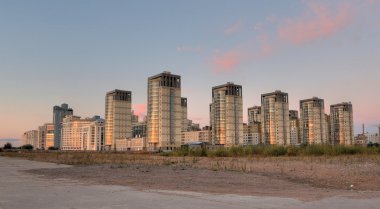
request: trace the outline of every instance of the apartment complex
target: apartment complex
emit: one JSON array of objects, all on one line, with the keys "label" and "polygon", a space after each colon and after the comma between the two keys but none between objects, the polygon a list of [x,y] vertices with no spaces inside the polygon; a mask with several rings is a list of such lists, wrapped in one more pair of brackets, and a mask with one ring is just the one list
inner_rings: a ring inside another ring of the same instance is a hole
[{"label": "apartment complex", "polygon": [[65,103],[60,106],[54,106],[53,109],[53,115],[54,133],[54,147],[59,148],[60,146],[62,126],[62,122],[65,117],[69,115],[73,115],[73,109],[69,108],[68,104],[65,104]]},{"label": "apartment complex", "polygon": [[223,145],[227,147],[235,146],[243,143],[243,115],[242,92],[242,85],[236,85],[231,82],[227,82],[229,83],[223,85],[217,86],[212,88],[212,103],[210,109],[210,123],[212,128],[213,136],[213,144],[219,144]]},{"label": "apartment complex", "polygon": [[99,150],[103,150],[104,143],[105,121],[98,116],[94,116],[93,118],[89,118],[81,119],[81,117],[70,115],[72,116],[67,116],[63,119],[62,126],[62,134],[61,145],[60,150],[71,150],[75,151],[84,150],[90,150],[94,151]]},{"label": "apartment complex", "polygon": [[330,112],[331,134],[331,143],[334,145],[338,144],[343,145],[352,145],[354,142],[353,118],[353,111],[352,104],[350,103],[345,102],[343,103],[336,104],[330,106]]},{"label": "apartment complex", "polygon": [[172,74],[166,71],[159,74],[148,78],[147,119],[147,141],[149,150],[172,150],[181,146],[181,132],[183,124],[183,116],[181,102],[181,76]]},{"label": "apartment complex", "polygon": [[116,150],[116,140],[126,138],[130,138],[132,133],[132,113],[131,111],[132,95],[131,91],[127,91],[121,90],[116,89],[107,93],[105,99],[105,150]]},{"label": "apartment complex", "polygon": [[262,144],[279,145],[290,145],[289,116],[289,107],[288,94],[280,91],[274,91],[276,92],[261,95],[261,110],[262,132]]},{"label": "apartment complex", "polygon": [[190,143],[191,142],[205,142],[211,144],[212,142],[212,132],[210,128],[208,127],[206,127],[201,130],[195,131],[190,131],[182,132],[181,143],[181,145]]},{"label": "apartment complex", "polygon": [[51,123],[48,123],[38,127],[38,149],[43,149],[47,150],[50,147],[54,147],[54,129],[55,125]]},{"label": "apartment complex", "polygon": [[317,144],[328,143],[328,138],[327,140],[328,132],[327,123],[326,123],[324,107],[324,100],[316,97],[311,98],[300,101],[300,131],[301,135],[302,143],[309,144]]},{"label": "apartment complex", "polygon": [[289,113],[289,118],[290,130],[289,128],[290,134],[290,144],[293,145],[297,145],[301,143],[300,132],[300,124],[298,115],[298,111],[294,110],[290,110]]}]

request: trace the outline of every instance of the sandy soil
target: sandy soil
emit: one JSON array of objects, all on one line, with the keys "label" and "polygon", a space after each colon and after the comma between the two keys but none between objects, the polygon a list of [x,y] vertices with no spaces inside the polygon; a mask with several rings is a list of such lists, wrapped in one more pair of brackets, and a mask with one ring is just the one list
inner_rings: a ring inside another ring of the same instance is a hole
[{"label": "sandy soil", "polygon": [[215,193],[263,196],[289,197],[304,200],[314,200],[334,196],[343,196],[355,198],[378,196],[378,192],[370,191],[380,191],[380,166],[377,159],[357,158],[302,158],[259,158],[255,159],[249,158],[194,158],[190,159],[180,158],[170,158],[160,165],[154,165],[140,161],[136,163],[92,165],[86,166],[76,166],[68,168],[28,170],[28,172],[51,178],[65,178],[77,180],[82,182],[112,185],[126,185],[142,190],[154,190],[158,189]]}]

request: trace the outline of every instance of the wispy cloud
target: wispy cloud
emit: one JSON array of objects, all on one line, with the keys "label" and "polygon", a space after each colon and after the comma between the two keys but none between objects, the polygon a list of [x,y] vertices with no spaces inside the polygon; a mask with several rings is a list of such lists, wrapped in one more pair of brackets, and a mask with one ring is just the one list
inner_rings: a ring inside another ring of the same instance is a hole
[{"label": "wispy cloud", "polygon": [[140,119],[143,119],[146,115],[147,107],[146,103],[142,103],[140,104],[133,104],[132,107],[133,110],[135,115],[138,115]]},{"label": "wispy cloud", "polygon": [[226,35],[230,35],[238,32],[242,30],[243,26],[243,22],[240,20],[231,25],[226,28],[225,27],[224,34]]},{"label": "wispy cloud", "polygon": [[236,51],[230,51],[223,53],[219,53],[213,57],[212,62],[211,60],[213,67],[213,72],[217,74],[221,73],[225,73],[234,71],[238,66],[241,62],[243,58],[240,52]]},{"label": "wispy cloud", "polygon": [[302,44],[329,37],[344,29],[344,28],[350,24],[353,17],[352,7],[349,3],[340,4],[334,9],[329,8],[328,5],[313,2],[309,3],[307,8],[303,15],[297,17],[291,18],[286,19],[279,27],[277,31],[278,38],[282,41],[290,42],[294,44]]}]

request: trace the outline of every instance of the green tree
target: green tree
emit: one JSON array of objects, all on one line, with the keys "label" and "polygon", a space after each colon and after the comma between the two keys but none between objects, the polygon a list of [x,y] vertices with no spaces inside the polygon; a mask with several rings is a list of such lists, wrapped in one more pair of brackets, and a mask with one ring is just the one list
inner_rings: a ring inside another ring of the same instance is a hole
[{"label": "green tree", "polygon": [[5,143],[3,148],[6,149],[12,149],[12,144],[8,142],[6,144]]}]

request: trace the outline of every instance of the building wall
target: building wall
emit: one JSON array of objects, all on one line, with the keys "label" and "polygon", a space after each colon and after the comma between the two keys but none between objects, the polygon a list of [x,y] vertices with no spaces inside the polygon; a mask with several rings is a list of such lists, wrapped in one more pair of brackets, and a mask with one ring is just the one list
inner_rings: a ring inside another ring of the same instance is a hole
[{"label": "building wall", "polygon": [[131,112],[132,94],[130,91],[119,90],[115,90],[107,93],[106,95],[105,114],[106,118],[105,127],[105,145],[106,149],[115,150],[115,144],[117,139],[130,138],[132,134],[132,114]]},{"label": "building wall", "polygon": [[172,150],[181,146],[181,132],[183,124],[183,110],[181,106],[181,77],[177,75],[174,75],[169,72],[165,72],[148,78],[148,96],[147,129],[148,150]]},{"label": "building wall", "polygon": [[54,147],[54,129],[55,125],[53,124],[44,124],[44,125],[39,127],[38,130],[38,147],[35,148],[47,150],[50,147]]},{"label": "building wall", "polygon": [[312,144],[317,144],[328,143],[327,136],[328,136],[324,108],[324,100],[315,97],[310,99],[300,101],[300,127],[301,139],[303,143]]},{"label": "building wall", "polygon": [[352,104],[350,103],[339,103],[341,104],[331,105],[330,108],[330,112],[331,134],[331,138],[332,144],[351,145],[354,143],[353,117],[353,111]]},{"label": "building wall", "polygon": [[211,144],[211,130],[202,130],[200,131],[190,131],[182,132],[181,143],[182,145],[185,144],[192,142],[206,142],[210,144]]},{"label": "building wall", "polygon": [[223,145],[227,147],[243,144],[244,137],[243,128],[243,119],[242,88],[240,85],[236,85],[232,83],[227,83],[227,84],[215,87],[213,87],[212,91],[211,120],[213,135],[213,144],[219,144]]},{"label": "building wall", "polygon": [[141,138],[136,138],[122,139],[116,140],[116,145],[117,151],[142,151],[146,149],[146,138],[144,137],[139,137]]},{"label": "building wall", "polygon": [[290,132],[289,115],[289,111],[288,94],[280,91],[277,91],[272,93],[262,95],[261,98],[262,106],[261,104],[262,112],[261,110],[262,129],[262,141],[264,144],[277,145],[290,145]]}]

